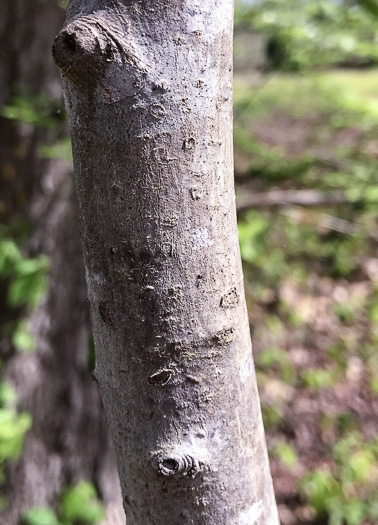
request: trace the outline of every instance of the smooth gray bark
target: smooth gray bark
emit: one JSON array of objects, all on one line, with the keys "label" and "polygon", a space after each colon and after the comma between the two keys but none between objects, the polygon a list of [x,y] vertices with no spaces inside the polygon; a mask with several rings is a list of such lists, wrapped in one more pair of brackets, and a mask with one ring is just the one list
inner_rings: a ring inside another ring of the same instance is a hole
[{"label": "smooth gray bark", "polygon": [[164,0],[148,1],[70,0],[66,24],[54,43],[54,58],[61,69],[73,143],[74,158],[88,290],[96,348],[96,376],[116,449],[128,525],[225,524],[278,524],[253,365],[237,235],[232,160],[232,0]]}]

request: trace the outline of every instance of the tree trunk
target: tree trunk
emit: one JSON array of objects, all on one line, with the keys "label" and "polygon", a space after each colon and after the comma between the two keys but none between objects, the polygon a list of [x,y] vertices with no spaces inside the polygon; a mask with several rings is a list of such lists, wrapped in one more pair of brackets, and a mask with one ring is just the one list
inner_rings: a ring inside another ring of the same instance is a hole
[{"label": "tree trunk", "polygon": [[70,0],[66,25],[55,40],[54,57],[61,69],[72,137],[88,290],[96,349],[96,376],[115,446],[128,525],[225,524],[278,524],[254,373],[237,235],[232,160],[232,0],[162,0],[151,3],[143,1]]},{"label": "tree trunk", "polygon": [[[38,151],[52,131],[0,117],[0,188],[2,200],[0,208],[1,220],[6,223],[18,217],[29,220],[32,233],[28,243],[29,253],[46,253],[50,260],[47,296],[28,320],[37,343],[34,353],[13,353],[0,346],[4,378],[15,387],[19,398],[19,409],[31,412],[33,424],[26,437],[23,455],[16,463],[9,464],[1,490],[8,503],[0,518],[0,524],[17,525],[22,513],[34,506],[54,506],[64,488],[82,479],[88,480],[95,484],[109,511],[109,525],[124,523],[122,506],[118,505],[122,518],[117,518],[118,479],[99,397],[90,375],[87,357],[90,332],[83,263],[79,236],[76,200],[73,191],[71,165],[61,160],[48,160],[40,158]],[[61,92],[58,71],[48,51],[52,38],[62,23],[63,11],[52,0],[2,0],[0,22],[0,106],[12,103],[15,95],[22,96],[29,100],[42,95],[50,100],[52,108],[60,104]]]}]

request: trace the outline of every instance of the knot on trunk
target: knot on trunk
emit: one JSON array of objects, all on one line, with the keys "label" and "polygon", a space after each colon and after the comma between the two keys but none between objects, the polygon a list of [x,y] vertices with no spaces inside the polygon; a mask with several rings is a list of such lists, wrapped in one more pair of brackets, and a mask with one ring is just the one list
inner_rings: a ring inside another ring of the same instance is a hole
[{"label": "knot on trunk", "polygon": [[200,463],[198,459],[189,454],[187,454],[173,450],[169,452],[159,451],[155,453],[150,461],[152,468],[159,474],[165,476],[184,476],[194,477],[200,470]]},{"label": "knot on trunk", "polygon": [[80,20],[78,20],[69,25],[59,33],[55,40],[53,47],[53,56],[56,63],[61,69],[62,73],[74,81],[88,81],[101,73],[112,56],[112,47],[110,42],[105,43],[103,35],[90,24]]},{"label": "knot on trunk", "polygon": [[[56,63],[64,75],[76,83],[92,83],[99,80],[108,68],[113,66],[118,67],[124,65],[128,66],[129,71],[134,69],[141,73],[146,72],[146,66],[140,56],[140,51],[136,49],[128,32],[128,27],[123,27],[99,15],[95,14],[74,19],[56,36],[53,47],[53,56]],[[135,92],[141,82],[133,79],[133,87]]]}]

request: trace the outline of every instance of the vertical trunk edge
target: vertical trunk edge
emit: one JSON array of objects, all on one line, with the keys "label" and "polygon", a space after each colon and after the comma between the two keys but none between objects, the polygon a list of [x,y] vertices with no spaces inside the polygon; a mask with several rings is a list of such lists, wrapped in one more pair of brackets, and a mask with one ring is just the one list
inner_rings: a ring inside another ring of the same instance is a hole
[{"label": "vertical trunk edge", "polygon": [[71,131],[89,299],[96,347],[96,374],[115,446],[128,525],[174,525],[183,523],[203,525],[278,525],[253,365],[237,235],[233,180],[232,115],[232,38],[233,0],[164,0],[148,1],[70,0],[66,24],[55,40],[53,54],[61,70]]}]

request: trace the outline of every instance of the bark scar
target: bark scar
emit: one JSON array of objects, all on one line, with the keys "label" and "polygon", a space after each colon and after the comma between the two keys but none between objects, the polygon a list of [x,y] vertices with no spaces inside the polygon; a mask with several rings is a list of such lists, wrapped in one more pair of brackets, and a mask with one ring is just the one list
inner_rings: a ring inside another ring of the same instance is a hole
[{"label": "bark scar", "polygon": [[224,308],[232,308],[236,307],[239,302],[239,295],[236,288],[234,287],[227,293],[222,297],[220,302],[220,306]]},{"label": "bark scar", "polygon": [[105,301],[101,301],[98,308],[99,312],[101,318],[104,323],[114,329],[114,325],[109,306],[107,302]]},{"label": "bark scar", "polygon": [[174,452],[171,453],[162,451],[159,451],[155,453],[150,461],[152,468],[159,474],[163,476],[172,476],[193,477],[200,471],[201,467],[200,462],[196,458],[189,454]]},{"label": "bark scar", "polygon": [[170,380],[174,372],[170,369],[165,369],[157,372],[153,374],[148,377],[148,382],[152,385],[166,385]]}]

